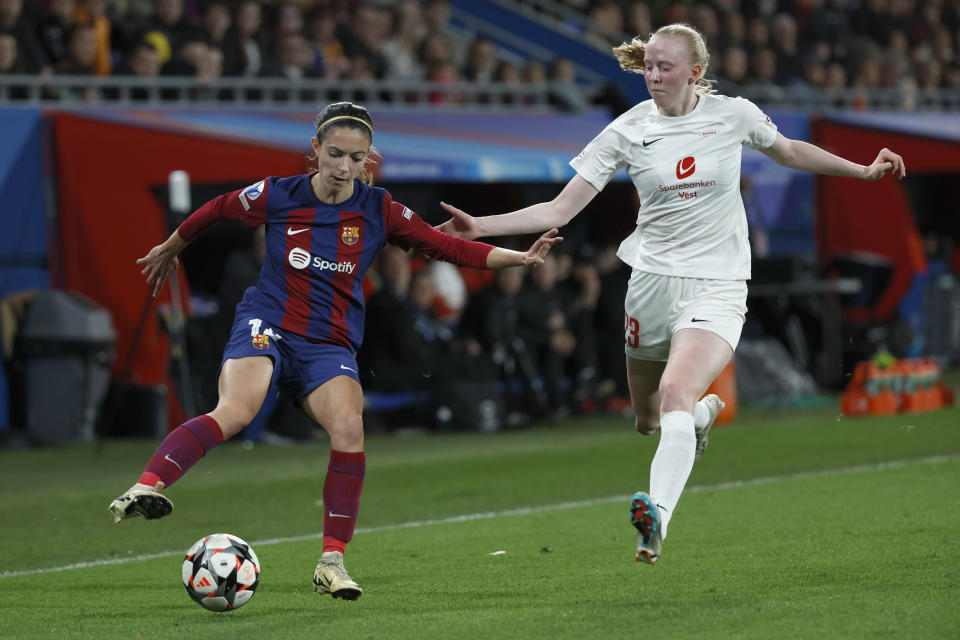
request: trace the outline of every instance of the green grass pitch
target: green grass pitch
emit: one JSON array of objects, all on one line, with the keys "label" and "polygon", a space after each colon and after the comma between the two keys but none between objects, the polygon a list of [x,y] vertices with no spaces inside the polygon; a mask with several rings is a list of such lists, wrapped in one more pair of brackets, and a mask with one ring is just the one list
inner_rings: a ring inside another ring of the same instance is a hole
[{"label": "green grass pitch", "polygon": [[[670,528],[661,559],[654,567],[633,562],[636,536],[628,517],[629,494],[648,485],[649,464],[658,439],[633,434],[630,419],[577,419],[556,427],[502,433],[368,438],[368,468],[357,533],[347,552],[347,568],[365,591],[356,603],[312,594],[311,578],[320,550],[322,480],[327,458],[326,445],[246,448],[229,443],[216,449],[168,492],[177,508],[167,520],[113,523],[105,506],[136,478],[157,443],[110,441],[99,451],[88,445],[0,454],[0,638],[178,639],[189,638],[624,638],[960,638],[960,411],[868,419],[842,418],[835,409],[743,411],[735,424],[714,430],[706,455],[698,460]],[[214,532],[235,533],[253,544],[262,562],[262,579],[255,597],[242,609],[224,615],[205,611],[189,600],[179,580],[183,551],[198,538]]]}]

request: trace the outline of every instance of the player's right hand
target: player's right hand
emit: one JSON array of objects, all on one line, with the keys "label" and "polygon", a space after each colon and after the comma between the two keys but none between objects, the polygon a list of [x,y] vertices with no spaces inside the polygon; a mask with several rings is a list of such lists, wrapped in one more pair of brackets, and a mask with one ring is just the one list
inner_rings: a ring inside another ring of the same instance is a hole
[{"label": "player's right hand", "polygon": [[160,245],[153,247],[147,255],[137,260],[136,264],[145,265],[141,272],[146,278],[147,284],[153,287],[153,298],[158,295],[168,275],[175,272],[179,263],[178,252],[166,242]]},{"label": "player's right hand", "polygon": [[480,236],[481,232],[475,218],[463,211],[446,203],[441,202],[441,207],[451,215],[451,219],[442,224],[437,227],[438,230],[449,235],[462,238],[466,240],[473,240]]}]

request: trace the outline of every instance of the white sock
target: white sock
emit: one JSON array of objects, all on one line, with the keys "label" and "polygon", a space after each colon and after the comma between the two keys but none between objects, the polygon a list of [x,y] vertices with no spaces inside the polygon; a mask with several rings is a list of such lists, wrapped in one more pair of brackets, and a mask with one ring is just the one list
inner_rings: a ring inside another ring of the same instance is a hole
[{"label": "white sock", "polygon": [[666,414],[660,420],[660,441],[651,465],[650,478],[650,494],[661,510],[662,537],[666,539],[667,527],[694,464],[696,439],[694,428],[694,415],[683,411],[674,411]]},{"label": "white sock", "polygon": [[700,429],[705,428],[710,419],[710,413],[708,408],[702,400],[697,402],[694,408],[694,424],[695,428]]}]

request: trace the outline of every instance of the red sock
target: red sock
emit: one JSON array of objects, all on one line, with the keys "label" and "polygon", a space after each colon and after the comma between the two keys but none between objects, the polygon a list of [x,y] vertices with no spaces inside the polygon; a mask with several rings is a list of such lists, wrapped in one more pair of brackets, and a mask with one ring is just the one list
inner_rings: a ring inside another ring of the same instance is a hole
[{"label": "red sock", "polygon": [[333,551],[337,551],[344,555],[345,552],[345,547],[347,543],[331,536],[325,536],[323,538],[323,552]]},{"label": "red sock", "polygon": [[170,486],[211,449],[223,440],[223,434],[217,422],[209,416],[202,415],[188,421],[174,430],[166,437],[149,462],[144,472],[139,478],[140,483],[155,486],[161,481],[166,488]]},{"label": "red sock", "polygon": [[349,453],[332,449],[323,491],[324,515],[324,551],[331,550],[343,552],[345,545],[352,540],[357,518],[365,470],[365,452]]}]

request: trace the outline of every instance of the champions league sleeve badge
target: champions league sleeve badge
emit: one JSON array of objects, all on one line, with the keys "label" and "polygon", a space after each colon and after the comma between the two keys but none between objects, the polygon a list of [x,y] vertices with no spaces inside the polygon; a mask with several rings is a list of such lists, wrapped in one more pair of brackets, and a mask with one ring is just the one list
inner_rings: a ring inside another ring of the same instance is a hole
[{"label": "champions league sleeve badge", "polygon": [[266,181],[262,180],[242,190],[239,194],[239,198],[245,211],[249,211],[251,207],[250,203],[260,197],[264,190]]}]

